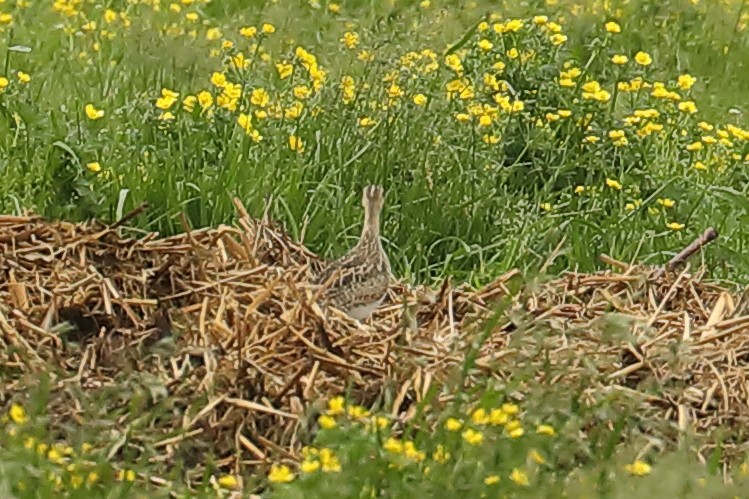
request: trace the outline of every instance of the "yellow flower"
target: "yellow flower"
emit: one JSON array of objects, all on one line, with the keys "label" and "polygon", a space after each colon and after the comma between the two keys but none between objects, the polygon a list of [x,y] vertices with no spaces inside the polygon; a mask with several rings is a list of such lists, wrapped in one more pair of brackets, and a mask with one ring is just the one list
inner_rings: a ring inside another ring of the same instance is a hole
[{"label": "yellow flower", "polygon": [[637,476],[645,476],[651,474],[652,468],[649,464],[645,462],[637,459],[634,463],[626,465],[625,469],[629,474]]},{"label": "yellow flower", "polygon": [[478,47],[482,50],[486,51],[490,51],[493,47],[493,45],[489,40],[485,39],[481,39],[477,44]]},{"label": "yellow flower", "polygon": [[439,443],[432,457],[434,461],[444,464],[451,457],[450,453],[445,451],[444,446]]},{"label": "yellow flower", "polygon": [[546,203],[542,203],[540,204],[540,208],[545,211],[550,211],[552,210],[552,206],[550,202],[549,204],[548,202]]},{"label": "yellow flower", "polygon": [[473,423],[477,425],[483,425],[489,423],[490,418],[486,410],[482,408],[477,408],[473,413],[471,417]]},{"label": "yellow flower", "polygon": [[699,127],[704,131],[708,132],[713,130],[714,128],[714,126],[704,121],[702,121],[698,123],[698,127]]},{"label": "yellow flower", "polygon": [[403,97],[404,93],[400,86],[396,85],[398,84],[393,83],[389,88],[388,91],[388,96],[391,98]]},{"label": "yellow flower", "polygon": [[271,34],[275,32],[276,30],[275,26],[269,23],[266,23],[262,25],[262,29],[263,33],[267,34]]},{"label": "yellow flower", "polygon": [[692,101],[683,101],[685,102],[680,102],[678,105],[678,109],[681,111],[691,114],[693,114],[697,112],[697,108],[694,102]]},{"label": "yellow flower", "polygon": [[533,23],[537,25],[543,25],[547,23],[548,21],[548,16],[542,15],[538,15],[533,17]]},{"label": "yellow flower", "polygon": [[253,26],[248,26],[240,29],[240,35],[247,38],[251,38],[255,36],[257,33],[257,28]]},{"label": "yellow flower", "polygon": [[512,403],[506,403],[502,404],[501,409],[504,413],[510,416],[512,416],[517,415],[520,411],[519,407],[516,404]]},{"label": "yellow flower", "polygon": [[526,473],[518,468],[514,468],[511,473],[509,478],[518,485],[523,486],[528,486],[530,482],[528,477]]},{"label": "yellow flower", "polygon": [[507,56],[511,59],[516,59],[519,55],[519,54],[518,50],[514,47],[513,47],[506,52]]},{"label": "yellow flower", "polygon": [[500,481],[500,477],[497,475],[489,475],[491,476],[487,476],[484,480],[485,485],[492,485],[497,483]]},{"label": "yellow flower", "polygon": [[607,32],[612,33],[619,33],[621,32],[621,28],[619,24],[615,22],[612,21],[610,22],[605,23],[605,28]]},{"label": "yellow flower", "polygon": [[174,115],[171,111],[168,111],[161,113],[158,117],[159,120],[164,121],[170,121],[174,119]]},{"label": "yellow flower", "polygon": [[330,3],[328,6],[328,8],[329,12],[334,13],[334,14],[339,13],[341,8],[340,4],[334,3]]},{"label": "yellow flower", "polygon": [[322,467],[322,471],[328,473],[336,473],[341,471],[341,467],[340,462],[337,456],[330,449],[322,448],[319,453],[320,460]]},{"label": "yellow flower", "polygon": [[99,474],[93,471],[87,475],[87,477],[86,481],[91,485],[95,484],[99,479]]},{"label": "yellow flower", "polygon": [[131,482],[135,481],[136,477],[136,475],[134,471],[129,469],[124,469],[126,470],[120,470],[117,475],[117,479],[121,481],[126,481]]},{"label": "yellow flower", "polygon": [[17,77],[20,83],[24,84],[29,82],[31,79],[30,75],[21,71],[17,71]]},{"label": "yellow flower", "polygon": [[470,115],[466,113],[459,113],[455,115],[456,120],[462,123],[464,123],[470,121]]},{"label": "yellow flower", "polygon": [[270,100],[269,94],[262,88],[255,88],[251,93],[250,102],[255,105],[262,108],[267,106]]},{"label": "yellow flower", "polygon": [[[554,436],[557,434],[552,426],[542,424],[537,426],[536,433],[541,435]],[[575,190],[575,192],[578,192],[578,189],[582,188],[581,192],[584,191],[584,187],[578,186]]]},{"label": "yellow flower", "polygon": [[699,142],[694,142],[686,146],[686,149],[691,152],[702,150],[704,146],[703,146],[702,142],[697,141]]},{"label": "yellow flower", "polygon": [[621,65],[626,64],[628,61],[628,57],[625,55],[617,54],[619,55],[614,55],[611,60],[614,64]]},{"label": "yellow flower", "polygon": [[216,27],[207,30],[206,35],[206,39],[209,41],[215,40],[221,37],[222,33],[220,29]]},{"label": "yellow flower", "polygon": [[376,123],[375,121],[368,117],[363,117],[358,120],[358,125],[361,127],[365,128],[370,127],[375,125]]},{"label": "yellow flower", "polygon": [[423,94],[416,94],[413,98],[413,100],[414,104],[418,106],[422,106],[426,105],[427,101],[427,97]]},{"label": "yellow flower", "polygon": [[606,185],[611,188],[617,190],[621,190],[622,188],[622,184],[616,180],[607,178],[606,181]]},{"label": "yellow flower", "polygon": [[343,36],[340,41],[346,48],[350,49],[354,49],[359,43],[359,35],[354,32],[345,32]]},{"label": "yellow flower", "polygon": [[293,74],[293,66],[285,61],[281,63],[277,63],[275,66],[279,75],[280,79],[285,79]]},{"label": "yellow flower", "polygon": [[5,77],[0,77],[0,91],[6,88],[9,84],[9,80]]},{"label": "yellow flower", "polygon": [[238,482],[237,478],[233,475],[224,475],[218,478],[217,482],[219,486],[228,489],[234,489],[238,487]]},{"label": "yellow flower", "polygon": [[651,64],[652,63],[652,59],[650,55],[644,52],[640,51],[635,55],[635,59],[636,63],[643,66],[647,66]]},{"label": "yellow flower", "polygon": [[448,418],[445,423],[445,428],[449,431],[454,432],[458,431],[462,428],[463,424],[461,421],[455,418]]},{"label": "yellow flower", "polygon": [[85,107],[85,113],[87,117],[91,120],[96,120],[102,118],[104,115],[104,111],[96,109],[93,105],[89,103]]},{"label": "yellow flower", "polygon": [[700,161],[698,161],[693,165],[695,169],[705,171],[703,170],[707,170],[707,166],[702,162]]},{"label": "yellow flower", "polygon": [[424,452],[420,451],[416,448],[414,443],[410,441],[406,441],[404,445],[405,456],[414,461],[419,462],[423,461],[426,456]]},{"label": "yellow flower", "polygon": [[398,454],[403,453],[404,447],[402,442],[394,438],[390,437],[385,441],[383,445],[383,449],[387,451],[393,453]]},{"label": "yellow flower", "polygon": [[[304,144],[301,138],[294,135],[290,135],[288,141],[290,149],[300,154],[304,152]],[[327,416],[321,416],[320,420],[321,419]]]},{"label": "yellow flower", "polygon": [[683,224],[675,222],[671,222],[666,225],[669,229],[676,231],[683,229],[686,226]]},{"label": "yellow flower", "polygon": [[28,420],[25,410],[22,405],[16,404],[12,404],[9,410],[9,416],[12,421],[16,424],[25,424]]},{"label": "yellow flower", "polygon": [[321,463],[317,460],[304,460],[300,467],[301,471],[305,473],[312,473],[320,469]]},{"label": "yellow flower", "polygon": [[560,86],[569,88],[575,86],[575,82],[572,79],[568,78],[559,78],[558,82]]},{"label": "yellow flower", "polygon": [[546,463],[546,459],[535,449],[531,449],[529,452],[529,456],[535,463],[540,465]]},{"label": "yellow flower", "polygon": [[0,24],[7,24],[11,23],[13,19],[11,14],[7,13],[0,13]]},{"label": "yellow flower", "polygon": [[551,43],[556,46],[562,45],[564,43],[568,40],[568,36],[558,33],[556,33],[552,35],[551,34],[550,39]]},{"label": "yellow flower", "polygon": [[675,201],[671,199],[667,198],[663,199],[658,197],[657,202],[657,203],[667,208],[671,208],[675,205]]},{"label": "yellow flower", "polygon": [[374,58],[374,54],[370,51],[366,50],[361,50],[357,55],[357,59],[364,62],[370,62],[375,59]]},{"label": "yellow flower", "polygon": [[207,91],[202,91],[198,93],[197,98],[198,102],[203,110],[210,108],[213,104],[213,97],[211,93]]},{"label": "yellow flower", "polygon": [[[330,429],[335,428],[337,424],[335,420],[332,416],[326,415],[321,415],[318,419],[319,425],[324,429]],[[301,139],[293,135],[289,137],[289,146],[291,150],[301,153],[305,150],[301,140]]]},{"label": "yellow flower", "polygon": [[696,78],[688,74],[679,75],[677,83],[678,87],[683,90],[688,90],[696,83]]},{"label": "yellow flower", "polygon": [[328,401],[326,413],[331,416],[340,415],[345,412],[345,399],[341,396],[337,396],[332,398]]},{"label": "yellow flower", "polygon": [[214,72],[212,75],[210,80],[213,85],[217,87],[221,88],[226,85],[227,79],[226,81],[226,76],[222,73],[218,72]]},{"label": "yellow flower", "polygon": [[465,441],[471,445],[480,445],[483,441],[483,434],[479,431],[468,428],[462,433],[462,437]]},{"label": "yellow flower", "polygon": [[288,466],[284,465],[272,465],[270,471],[268,475],[268,480],[272,483],[288,483],[294,480],[294,474]]},{"label": "yellow flower", "polygon": [[101,167],[99,162],[88,162],[86,166],[89,171],[93,173],[98,173],[101,171]]},{"label": "yellow flower", "polygon": [[182,103],[183,109],[187,112],[193,112],[195,104],[197,101],[197,97],[193,95],[188,95],[183,99]]}]

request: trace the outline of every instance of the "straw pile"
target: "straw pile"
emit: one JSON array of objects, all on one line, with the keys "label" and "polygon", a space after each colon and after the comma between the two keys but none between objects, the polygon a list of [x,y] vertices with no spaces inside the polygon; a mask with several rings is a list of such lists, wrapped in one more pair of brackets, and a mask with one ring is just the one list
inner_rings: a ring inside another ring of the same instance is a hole
[{"label": "straw pile", "polygon": [[[309,284],[310,270],[321,265],[321,260],[266,219],[254,219],[238,204],[238,225],[189,231],[174,237],[160,238],[155,234],[126,238],[121,224],[48,222],[36,216],[0,217],[0,362],[5,366],[0,404],[29,388],[37,372],[52,372],[56,378],[49,410],[60,421],[81,421],[77,392],[116,388],[124,376],[143,375],[155,405],[165,397],[172,401],[169,412],[161,418],[163,438],[152,445],[164,451],[164,461],[183,458],[180,448],[209,449],[221,458],[218,464],[228,470],[267,463],[271,458],[295,459],[309,435],[309,421],[315,401],[346,392],[364,406],[383,404],[402,420],[410,418],[414,403],[463,363],[467,351],[492,323],[467,382],[488,376],[508,378],[518,366],[536,367],[539,379],[549,375],[536,352],[542,346],[553,364],[565,364],[566,373],[554,381],[589,379],[589,398],[615,389],[636,392],[657,383],[660,394],[643,394],[643,414],[707,432],[721,425],[746,424],[749,411],[745,367],[749,353],[746,335],[749,325],[742,300],[715,285],[703,283],[700,275],[662,273],[636,268],[590,275],[568,274],[535,290],[514,295],[511,310],[494,322],[487,322],[495,303],[510,296],[506,283],[518,272],[509,272],[480,290],[444,285],[435,291],[395,284],[388,302],[364,325],[333,310],[321,310],[314,299],[319,291]],[[630,317],[631,338],[612,340],[602,337],[602,317],[613,311]],[[195,462],[190,476],[198,479],[203,469]],[[525,332],[545,328],[544,340]],[[129,402],[123,399],[113,412],[121,411]],[[511,344],[520,335],[520,346]]]}]

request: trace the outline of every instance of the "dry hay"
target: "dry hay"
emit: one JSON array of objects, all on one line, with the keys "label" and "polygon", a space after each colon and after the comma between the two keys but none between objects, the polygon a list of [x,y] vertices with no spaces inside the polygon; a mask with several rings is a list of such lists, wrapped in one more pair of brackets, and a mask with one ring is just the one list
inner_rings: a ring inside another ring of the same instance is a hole
[{"label": "dry hay", "polygon": [[[444,285],[436,290],[413,289],[401,284],[393,286],[388,303],[365,325],[332,311],[321,311],[314,299],[319,291],[308,284],[310,269],[321,264],[318,258],[268,221],[253,219],[238,203],[238,226],[188,231],[175,237],[159,238],[155,233],[126,239],[119,224],[49,222],[35,216],[0,218],[0,359],[5,367],[0,404],[27,390],[38,372],[56,372],[50,411],[57,420],[80,421],[82,410],[75,393],[115,387],[126,373],[147,374],[174,403],[156,448],[163,449],[165,462],[177,457],[181,445],[198,443],[220,456],[219,466],[232,471],[280,457],[294,460],[307,435],[309,408],[315,401],[345,392],[364,405],[373,405],[389,390],[393,415],[405,421],[412,415],[413,405],[463,363],[467,351],[483,331],[494,302],[511,295],[505,284],[518,272],[509,272],[480,290]],[[749,348],[745,339],[749,322],[741,299],[695,275],[657,274],[633,266],[620,273],[572,274],[515,295],[512,308],[531,321],[516,329],[517,313],[505,314],[495,325],[480,349],[467,381],[468,385],[488,376],[506,380],[520,364],[534,368],[539,378],[550,376],[537,352],[541,341],[552,363],[566,363],[566,371],[553,382],[587,379],[589,398],[614,390],[636,392],[648,382],[659,385],[659,394],[642,394],[642,414],[706,433],[721,425],[746,425],[748,411],[745,366]],[[601,318],[614,311],[630,317],[631,339],[603,339]],[[542,340],[523,332],[540,327],[548,331]],[[58,324],[66,321],[75,327],[63,333]],[[203,470],[197,464],[190,475],[198,479]],[[512,337],[522,335],[520,348],[511,344]],[[585,362],[595,365],[594,377]]]}]

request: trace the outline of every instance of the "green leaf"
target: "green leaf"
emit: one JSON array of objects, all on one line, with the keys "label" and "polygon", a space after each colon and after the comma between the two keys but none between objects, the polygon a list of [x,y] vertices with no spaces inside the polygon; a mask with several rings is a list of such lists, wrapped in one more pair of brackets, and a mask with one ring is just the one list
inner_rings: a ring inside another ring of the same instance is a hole
[{"label": "green leaf", "polygon": [[79,166],[81,162],[77,154],[65,143],[61,141],[55,141],[51,146],[61,149],[72,157]]}]

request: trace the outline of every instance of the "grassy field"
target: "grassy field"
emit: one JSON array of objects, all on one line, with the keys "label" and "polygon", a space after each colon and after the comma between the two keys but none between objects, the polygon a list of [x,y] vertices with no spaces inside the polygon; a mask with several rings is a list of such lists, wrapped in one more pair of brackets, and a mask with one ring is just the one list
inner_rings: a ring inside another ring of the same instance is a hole
[{"label": "grassy field", "polygon": [[[554,254],[547,271],[599,269],[598,255],[661,264],[710,225],[722,235],[705,257],[713,277],[741,283],[749,276],[748,181],[749,149],[749,3],[737,0],[652,0],[489,2],[424,1],[146,0],[8,0],[0,4],[0,50],[5,56],[0,75],[0,213],[20,213],[28,209],[54,218],[115,220],[145,201],[151,207],[134,222],[140,228],[169,234],[182,230],[178,216],[184,212],[193,227],[213,226],[234,221],[233,195],[259,216],[272,196],[270,216],[318,254],[339,255],[359,236],[361,186],[376,181],[387,189],[383,231],[394,272],[408,282],[429,284],[445,276],[479,285],[514,267],[534,273]],[[440,419],[439,432],[427,432],[416,418],[408,445],[339,412],[315,444],[319,449],[306,463],[309,473],[277,468],[271,476],[276,497],[326,496],[365,497],[387,485],[391,497],[450,492],[487,497],[621,497],[644,491],[689,497],[730,497],[742,494],[740,469],[734,486],[723,486],[712,467],[695,462],[683,449],[662,456],[653,470],[639,460],[642,440],[615,451],[601,412],[582,413],[571,393],[555,393],[568,419],[546,421],[543,402],[558,390],[551,386],[518,409],[507,400],[508,387],[486,386],[457,398],[450,411],[428,417]],[[44,393],[36,403],[8,414],[0,444],[0,496],[49,497],[64,489],[74,497],[146,497],[165,493],[148,485],[148,464],[117,477],[105,454],[87,454],[88,445],[106,436],[84,434],[51,457],[44,443]],[[580,426],[600,422],[598,441],[578,439]],[[611,434],[628,437],[625,424]]]}]

